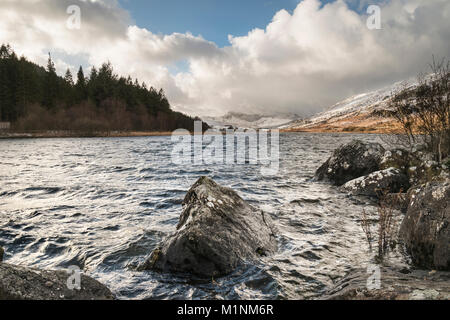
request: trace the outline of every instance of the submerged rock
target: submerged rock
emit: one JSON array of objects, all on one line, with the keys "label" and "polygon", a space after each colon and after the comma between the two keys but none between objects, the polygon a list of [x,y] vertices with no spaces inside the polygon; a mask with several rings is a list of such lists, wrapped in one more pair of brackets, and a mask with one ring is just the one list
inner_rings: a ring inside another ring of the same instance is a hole
[{"label": "submerged rock", "polygon": [[445,182],[434,182],[418,187],[413,188],[410,192],[408,210],[400,229],[400,235],[403,239],[414,264],[420,267],[427,268],[435,268],[441,270],[450,270],[450,250],[449,246],[450,240],[450,181],[448,178]]},{"label": "submerged rock", "polygon": [[269,215],[249,205],[232,189],[223,187],[207,177],[201,177],[189,190],[183,202],[183,211],[180,217],[176,232],[164,240],[143,265],[139,267],[140,270],[151,269],[167,272],[186,272],[202,277],[216,277],[230,273],[242,262],[255,260],[260,256],[272,253],[276,250],[277,246],[274,234],[274,229]]},{"label": "submerged rock", "polygon": [[0,264],[3,260],[4,252],[4,250],[0,245]]},{"label": "submerged rock", "polygon": [[393,168],[383,170],[374,172],[368,175],[350,181],[343,185],[341,189],[354,195],[363,195],[380,198],[389,193],[397,193],[401,191],[405,191],[409,189],[409,184],[408,177],[398,169]]},{"label": "submerged rock", "polygon": [[54,271],[42,270],[11,265],[6,263],[0,263],[0,300],[111,300],[115,298],[108,288],[97,281],[85,275],[81,275],[80,290],[74,289],[72,290],[68,288],[67,283],[70,275],[64,271]]},{"label": "submerged rock", "polygon": [[373,273],[369,273],[364,269],[359,269],[351,271],[349,275],[338,281],[333,288],[328,291],[321,299],[328,300],[446,300],[450,299],[450,273],[419,270],[409,270],[380,266],[380,275],[379,288],[373,280]]},{"label": "submerged rock", "polygon": [[378,143],[366,143],[358,140],[354,140],[348,144],[342,146],[335,150],[330,158],[316,171],[315,178],[318,180],[328,180],[337,185],[342,185],[351,180],[371,173],[380,170],[380,162],[386,150]]}]

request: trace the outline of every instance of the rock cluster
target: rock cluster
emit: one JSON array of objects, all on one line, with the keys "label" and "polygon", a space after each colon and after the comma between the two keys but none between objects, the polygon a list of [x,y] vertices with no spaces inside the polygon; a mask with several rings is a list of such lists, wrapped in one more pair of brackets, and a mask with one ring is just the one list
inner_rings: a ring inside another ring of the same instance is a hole
[{"label": "rock cluster", "polygon": [[441,164],[432,161],[432,156],[422,151],[410,152],[400,149],[386,150],[380,145],[372,143],[366,143],[356,140],[335,150],[333,154],[316,172],[316,179],[321,180],[328,180],[337,185],[343,184],[340,189],[354,195],[363,195],[378,198],[383,198],[384,203],[396,202],[397,208],[406,212],[400,231],[400,236],[403,240],[414,264],[419,267],[429,269],[449,270],[450,260],[450,252],[449,248],[450,238],[449,226],[450,222],[450,184],[448,159]]}]

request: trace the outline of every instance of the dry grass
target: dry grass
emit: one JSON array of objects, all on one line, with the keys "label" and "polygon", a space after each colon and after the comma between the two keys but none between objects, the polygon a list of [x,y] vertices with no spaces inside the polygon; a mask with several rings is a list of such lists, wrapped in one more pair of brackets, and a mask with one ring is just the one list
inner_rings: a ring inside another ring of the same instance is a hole
[{"label": "dry grass", "polygon": [[371,225],[370,221],[368,217],[365,209],[363,209],[361,222],[362,228],[366,236],[367,241],[369,246],[369,248],[372,252],[372,242],[373,238],[371,230]]},{"label": "dry grass", "polygon": [[[388,199],[386,191],[381,198],[377,210],[378,218],[376,227],[377,253],[376,260],[381,262],[389,251],[394,249],[396,245],[396,238],[398,227],[395,217],[396,209],[396,204],[400,201],[400,197],[398,196],[393,199],[389,200]],[[374,237],[372,233],[372,222],[369,218],[365,210],[362,213],[361,225],[366,237],[370,249],[372,252],[372,242],[374,241]]]},{"label": "dry grass", "polygon": [[402,132],[401,126],[396,121],[394,118],[384,118],[367,114],[350,114],[344,118],[332,119],[328,120],[328,121],[312,125],[305,125],[299,128],[281,130],[284,132],[304,132],[321,133],[325,132],[336,133],[378,133],[376,134],[398,133]]}]

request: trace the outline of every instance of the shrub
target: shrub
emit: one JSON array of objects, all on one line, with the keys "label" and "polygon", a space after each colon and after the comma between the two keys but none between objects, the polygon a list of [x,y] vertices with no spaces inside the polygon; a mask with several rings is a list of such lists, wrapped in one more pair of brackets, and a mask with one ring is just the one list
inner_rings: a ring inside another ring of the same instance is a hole
[{"label": "shrub", "polygon": [[372,252],[372,243],[375,239],[377,242],[377,251],[376,260],[381,262],[386,254],[396,246],[396,236],[398,228],[395,218],[396,206],[400,200],[399,196],[392,200],[388,200],[387,192],[384,192],[380,200],[377,210],[378,217],[377,221],[376,240],[372,232],[372,225],[373,221],[370,220],[365,210],[362,211],[361,225],[366,237],[370,249]]},{"label": "shrub", "polygon": [[428,149],[439,163],[450,154],[450,62],[445,59],[438,63],[434,59],[430,66],[432,73],[427,76],[418,76],[418,86],[412,89],[405,86],[398,92],[394,93],[388,103],[390,116],[394,117],[400,124],[411,145],[418,143],[424,143]]}]

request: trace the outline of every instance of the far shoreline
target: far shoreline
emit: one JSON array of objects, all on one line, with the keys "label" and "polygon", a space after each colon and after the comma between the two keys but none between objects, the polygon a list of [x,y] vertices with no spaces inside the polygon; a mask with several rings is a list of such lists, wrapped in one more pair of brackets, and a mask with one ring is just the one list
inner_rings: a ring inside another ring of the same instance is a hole
[{"label": "far shoreline", "polygon": [[6,134],[0,134],[0,140],[15,139],[37,139],[60,138],[98,138],[137,137],[164,136],[170,136],[178,133],[168,132],[170,131],[161,132],[157,131],[153,132],[141,131],[119,132],[100,132],[90,133],[76,132],[54,131],[48,131],[46,132],[35,132],[31,133],[21,132],[10,132]]},{"label": "far shoreline", "polygon": [[[46,132],[35,132],[31,133],[17,132],[9,132],[5,134],[0,133],[0,140],[17,139],[38,139],[61,138],[123,138],[144,137],[148,137],[180,135],[184,135],[184,133],[166,131],[162,132],[158,131],[141,131],[119,132],[103,132],[87,133],[75,132],[53,131]],[[386,132],[378,130],[360,130],[356,131],[332,130],[315,129],[311,128],[312,129],[280,129],[279,132],[291,134],[300,133],[310,133],[317,134],[321,133],[342,134],[392,134],[392,132]],[[191,136],[194,133],[190,132]],[[220,131],[216,132],[220,134]]]}]

